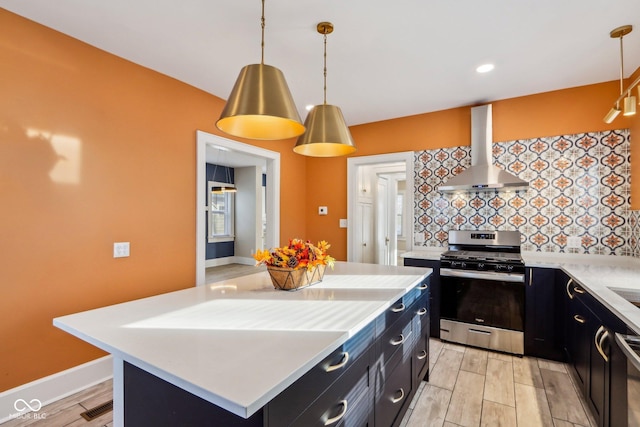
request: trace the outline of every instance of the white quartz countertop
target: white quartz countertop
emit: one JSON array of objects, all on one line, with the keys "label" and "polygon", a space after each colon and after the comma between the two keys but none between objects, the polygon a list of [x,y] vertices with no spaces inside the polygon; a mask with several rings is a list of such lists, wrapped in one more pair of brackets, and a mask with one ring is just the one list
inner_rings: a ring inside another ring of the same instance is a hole
[{"label": "white quartz countertop", "polygon": [[[623,293],[629,298],[640,302],[640,259],[631,257],[537,252],[523,252],[522,256],[527,267],[555,268],[562,269],[587,290],[600,302],[621,318],[631,329],[640,335],[640,309],[618,294]],[[411,251],[401,255],[405,258],[411,258],[439,260],[441,253],[447,248],[429,248]]]},{"label": "white quartz countertop", "polygon": [[55,326],[239,416],[249,417],[374,319],[425,278],[432,270],[423,268],[381,266],[370,264],[337,263],[334,271],[327,269],[323,282],[292,292],[274,290],[267,272],[263,272],[202,286],[56,318],[53,322]]}]

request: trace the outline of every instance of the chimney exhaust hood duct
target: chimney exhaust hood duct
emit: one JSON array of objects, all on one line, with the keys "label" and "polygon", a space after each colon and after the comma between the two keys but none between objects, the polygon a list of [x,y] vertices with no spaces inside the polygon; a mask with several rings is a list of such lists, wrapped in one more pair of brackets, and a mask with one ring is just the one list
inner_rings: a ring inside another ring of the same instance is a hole
[{"label": "chimney exhaust hood duct", "polygon": [[489,104],[471,108],[471,166],[448,180],[437,189],[441,192],[467,192],[509,190],[525,190],[529,188],[529,183],[506,171],[492,164],[492,106]]}]

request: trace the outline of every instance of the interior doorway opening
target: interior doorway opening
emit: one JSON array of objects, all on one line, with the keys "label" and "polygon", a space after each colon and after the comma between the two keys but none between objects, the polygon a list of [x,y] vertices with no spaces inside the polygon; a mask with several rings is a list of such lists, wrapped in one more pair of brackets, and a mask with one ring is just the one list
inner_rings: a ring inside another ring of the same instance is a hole
[{"label": "interior doorway opening", "polygon": [[402,265],[399,255],[403,252],[412,250],[413,238],[413,152],[405,152],[381,155],[348,158],[348,261],[392,265]]},{"label": "interior doorway opening", "polygon": [[[252,255],[256,249],[279,246],[280,222],[280,153],[231,140],[201,131],[197,131],[196,182],[196,285],[204,285],[206,281],[207,216],[209,215],[206,163],[225,163],[218,166],[233,167],[236,173],[235,184],[237,191],[235,195],[236,207],[234,211],[236,223],[244,225],[235,229],[233,262],[243,264],[253,264]],[[219,155],[224,151],[224,156]]]}]

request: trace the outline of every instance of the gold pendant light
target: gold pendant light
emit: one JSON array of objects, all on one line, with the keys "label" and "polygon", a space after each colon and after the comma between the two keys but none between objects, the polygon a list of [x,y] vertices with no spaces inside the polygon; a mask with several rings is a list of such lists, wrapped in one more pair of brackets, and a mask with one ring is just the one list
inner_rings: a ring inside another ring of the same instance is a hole
[{"label": "gold pendant light", "polygon": [[324,35],[324,104],[314,106],[309,113],[305,121],[306,132],[298,138],[294,151],[299,154],[315,157],[335,157],[349,154],[356,151],[355,144],[339,107],[326,104],[326,78],[327,74],[326,59],[327,34],[333,33],[333,25],[328,22],[322,22],[317,25],[317,32]]},{"label": "gold pendant light", "polygon": [[[611,38],[619,38],[620,44],[620,95],[614,105],[603,119],[605,123],[611,123],[622,111],[624,116],[631,116],[636,114],[636,97],[631,95],[631,91],[640,81],[640,77],[638,78],[625,90],[623,85],[624,79],[624,66],[623,43],[623,37],[631,32],[633,27],[630,25],[624,25],[613,30],[609,33]],[[620,101],[623,100],[623,108],[620,107]],[[627,96],[624,96],[625,92]]]},{"label": "gold pendant light", "polygon": [[261,140],[277,140],[291,138],[301,135],[305,130],[283,74],[278,68],[264,64],[264,31],[265,27],[264,8],[264,0],[262,0],[262,6],[261,27],[262,31],[261,54],[261,63],[248,65],[242,69],[226,104],[216,125],[222,131],[233,136]]}]

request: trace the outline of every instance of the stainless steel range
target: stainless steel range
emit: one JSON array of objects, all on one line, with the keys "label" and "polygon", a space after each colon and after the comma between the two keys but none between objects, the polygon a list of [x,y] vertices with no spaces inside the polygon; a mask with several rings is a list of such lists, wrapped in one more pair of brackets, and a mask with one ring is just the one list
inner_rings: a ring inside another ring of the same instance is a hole
[{"label": "stainless steel range", "polygon": [[440,337],[444,340],[521,355],[524,350],[524,339],[525,267],[520,252],[521,234],[517,231],[450,231],[448,241],[450,249],[441,255],[441,269]]}]

